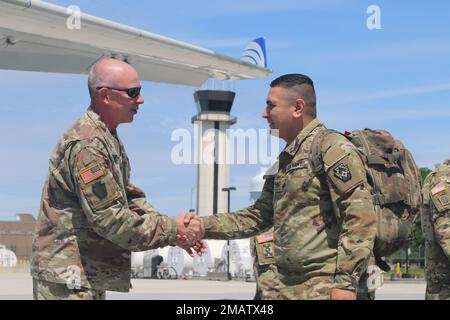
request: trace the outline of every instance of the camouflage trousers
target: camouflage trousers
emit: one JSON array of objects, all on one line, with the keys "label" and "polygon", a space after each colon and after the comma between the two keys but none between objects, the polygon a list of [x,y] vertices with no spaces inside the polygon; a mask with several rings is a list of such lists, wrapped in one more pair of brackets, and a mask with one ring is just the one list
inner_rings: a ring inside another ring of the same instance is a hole
[{"label": "camouflage trousers", "polygon": [[426,296],[426,300],[450,300],[450,286],[446,285],[442,285],[439,291],[437,292],[429,292],[429,289],[427,285]]},{"label": "camouflage trousers", "polygon": [[265,268],[259,267],[255,268],[256,288],[255,300],[329,300],[331,295],[331,289],[334,283],[334,280],[332,276],[322,276],[309,279],[299,283],[294,279],[290,277],[280,276],[275,265],[270,265]]},{"label": "camouflage trousers", "polygon": [[[298,282],[294,279],[291,279],[291,277],[283,277],[282,281],[283,285],[279,287],[279,293],[280,291],[279,299],[286,300],[329,300],[331,297],[331,290],[334,285],[334,276],[317,276],[302,282],[298,284],[290,284],[290,282]],[[276,284],[276,288],[278,287]]]},{"label": "camouflage trousers", "polygon": [[99,290],[83,288],[79,289],[69,289],[66,284],[55,283],[39,280],[33,278],[33,296],[34,300],[105,300],[106,296],[106,292]]},{"label": "camouflage trousers", "polygon": [[[254,266],[256,281],[256,292],[254,298],[256,300],[267,300],[290,299],[330,299],[331,289],[333,282],[332,277],[317,277],[309,280],[302,284],[294,286],[290,288],[285,288],[277,278],[276,268],[273,264],[269,266]],[[357,290],[357,300],[375,300],[375,291],[368,289],[367,282],[368,274],[364,273],[359,283]]]},{"label": "camouflage trousers", "polygon": [[254,299],[269,300],[329,300],[331,295],[331,289],[334,284],[334,276],[319,276],[306,280],[295,276],[286,276],[279,273],[276,265],[271,264],[264,269],[260,266],[255,268],[255,275],[257,283],[257,287],[256,294]]},{"label": "camouflage trousers", "polygon": [[263,266],[255,265],[254,269],[256,281],[256,290],[254,300],[275,300],[279,295],[279,290],[275,287],[276,275],[276,267],[273,265],[267,265]]}]

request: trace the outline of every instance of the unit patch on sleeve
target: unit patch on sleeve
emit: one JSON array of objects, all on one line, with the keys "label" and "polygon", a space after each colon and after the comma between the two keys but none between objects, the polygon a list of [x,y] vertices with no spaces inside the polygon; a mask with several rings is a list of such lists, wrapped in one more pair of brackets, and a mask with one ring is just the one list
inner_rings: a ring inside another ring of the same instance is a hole
[{"label": "unit patch on sleeve", "polygon": [[447,194],[445,194],[441,196],[440,195],[439,200],[443,206],[445,206],[449,204],[450,203],[449,198]]},{"label": "unit patch on sleeve", "polygon": [[104,199],[108,194],[105,183],[101,181],[95,182],[92,186],[93,193],[100,199]]},{"label": "unit patch on sleeve", "polygon": [[265,243],[264,245],[263,243],[264,256],[267,258],[273,258],[272,244],[270,243]]},{"label": "unit patch on sleeve", "polygon": [[342,163],[341,163],[333,169],[334,175],[338,178],[345,183],[352,179],[352,175],[350,170],[348,166],[346,164]]}]

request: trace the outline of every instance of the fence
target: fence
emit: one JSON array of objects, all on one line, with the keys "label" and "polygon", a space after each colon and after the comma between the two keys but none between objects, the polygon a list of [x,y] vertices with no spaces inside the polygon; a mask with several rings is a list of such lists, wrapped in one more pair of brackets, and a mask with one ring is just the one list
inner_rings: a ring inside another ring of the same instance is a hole
[{"label": "fence", "polygon": [[12,266],[4,264],[0,260],[0,273],[29,273],[30,271],[30,261],[28,260],[18,260],[16,264]]}]

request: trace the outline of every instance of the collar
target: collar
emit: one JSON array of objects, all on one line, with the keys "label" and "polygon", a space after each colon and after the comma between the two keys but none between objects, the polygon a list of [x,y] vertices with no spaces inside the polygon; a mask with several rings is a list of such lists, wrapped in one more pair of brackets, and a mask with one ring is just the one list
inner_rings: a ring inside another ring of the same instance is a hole
[{"label": "collar", "polygon": [[106,132],[112,135],[113,136],[117,135],[116,130],[113,132],[110,131],[107,127],[105,123],[101,120],[100,115],[93,110],[92,106],[88,106],[90,107],[87,110],[87,117],[102,131]]},{"label": "collar", "polygon": [[87,110],[86,115],[89,120],[93,122],[93,123],[103,134],[106,137],[114,139],[118,141],[120,141],[120,140],[117,134],[117,131],[111,132],[107,127],[105,123],[101,120],[100,115],[93,110],[92,106],[88,106],[90,107]]},{"label": "collar", "polygon": [[321,121],[317,118],[316,118],[310,122],[297,136],[284,150],[284,152],[286,152],[292,156],[294,156],[303,142],[310,134],[313,130],[319,126],[323,125]]}]

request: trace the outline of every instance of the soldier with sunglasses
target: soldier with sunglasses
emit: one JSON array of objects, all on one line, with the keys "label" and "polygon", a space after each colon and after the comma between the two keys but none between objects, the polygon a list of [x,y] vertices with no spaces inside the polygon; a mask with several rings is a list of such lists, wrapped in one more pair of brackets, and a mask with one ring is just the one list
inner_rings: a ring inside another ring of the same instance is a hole
[{"label": "soldier with sunglasses", "polygon": [[49,163],[49,172],[43,190],[40,210],[33,242],[31,272],[33,279],[33,294],[35,299],[105,299],[105,290],[126,292],[130,290],[131,251],[142,251],[177,244],[193,255],[192,248],[201,254],[206,244],[198,239],[201,232],[199,219],[193,218],[187,228],[180,214],[176,220],[161,214],[147,201],[143,191],[130,183],[130,163],[116,130],[119,124],[132,122],[144,100],[140,92],[141,87],[138,74],[132,66],[118,60],[106,59],[98,62],[91,68],[88,82],[91,104],[89,108],[61,138],[51,156]]}]

